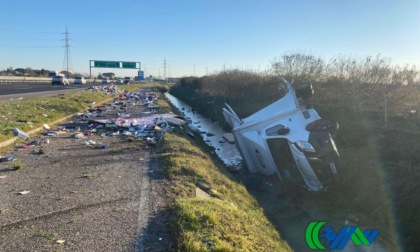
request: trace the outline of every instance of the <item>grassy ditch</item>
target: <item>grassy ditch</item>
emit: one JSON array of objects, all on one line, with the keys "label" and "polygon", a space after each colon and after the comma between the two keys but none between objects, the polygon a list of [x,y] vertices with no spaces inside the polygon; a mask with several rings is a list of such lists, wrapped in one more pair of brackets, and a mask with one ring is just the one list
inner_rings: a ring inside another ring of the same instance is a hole
[{"label": "grassy ditch", "polygon": [[160,145],[159,150],[162,154],[162,164],[165,174],[171,183],[167,188],[168,197],[176,199],[172,205],[173,215],[172,223],[176,233],[179,251],[290,251],[288,244],[282,240],[272,224],[268,220],[256,201],[246,190],[244,186],[237,182],[211,154],[211,150],[200,140],[195,140],[188,137],[185,131],[178,129],[172,134],[166,134]]},{"label": "grassy ditch", "polygon": [[[176,234],[179,251],[291,251],[290,247],[280,236],[274,227],[265,216],[263,210],[258,203],[247,191],[245,187],[241,184],[229,173],[221,162],[212,154],[213,150],[202,141],[200,137],[193,139],[187,135],[184,129],[176,128],[172,134],[165,134],[156,150],[161,154],[161,165],[164,174],[170,182],[166,190],[167,196],[175,201],[171,207],[172,215],[172,226]],[[172,108],[165,99],[159,99],[160,113],[172,112]]]},{"label": "grassy ditch", "polygon": [[[0,101],[0,142],[2,142],[13,137],[14,135],[13,128],[17,128],[23,131],[27,132],[42,126],[44,124],[48,124],[58,120],[69,115],[82,111],[93,104],[104,102],[112,99],[112,96],[108,95],[101,91],[86,90],[80,92],[68,94],[51,96],[49,97],[41,97],[25,98],[20,100]],[[126,85],[121,88],[130,91],[138,89],[140,87],[144,87],[146,84],[133,84],[131,85]],[[148,84],[146,85],[153,86],[153,84]]]}]

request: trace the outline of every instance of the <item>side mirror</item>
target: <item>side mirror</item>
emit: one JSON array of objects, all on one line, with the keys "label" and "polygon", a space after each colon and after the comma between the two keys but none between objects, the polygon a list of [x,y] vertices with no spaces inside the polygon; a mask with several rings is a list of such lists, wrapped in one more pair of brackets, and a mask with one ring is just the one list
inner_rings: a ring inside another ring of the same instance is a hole
[{"label": "side mirror", "polygon": [[314,90],[313,89],[312,84],[300,84],[295,90],[297,98],[299,98],[304,99],[304,100],[309,98],[314,94]]}]

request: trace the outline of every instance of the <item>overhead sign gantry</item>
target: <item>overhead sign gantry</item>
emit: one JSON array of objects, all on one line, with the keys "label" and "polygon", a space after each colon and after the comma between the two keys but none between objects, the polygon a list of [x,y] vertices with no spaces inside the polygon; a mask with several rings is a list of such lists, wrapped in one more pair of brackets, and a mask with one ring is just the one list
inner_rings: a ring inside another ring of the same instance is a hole
[{"label": "overhead sign gantry", "polygon": [[133,62],[113,61],[94,60],[90,60],[89,66],[90,70],[90,79],[91,77],[91,68],[111,68],[130,69],[141,69],[141,63],[139,62]]}]

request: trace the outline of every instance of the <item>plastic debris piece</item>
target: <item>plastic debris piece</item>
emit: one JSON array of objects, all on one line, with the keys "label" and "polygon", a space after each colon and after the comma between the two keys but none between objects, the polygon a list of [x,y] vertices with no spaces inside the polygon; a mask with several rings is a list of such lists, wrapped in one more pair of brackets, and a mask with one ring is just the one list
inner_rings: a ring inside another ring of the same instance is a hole
[{"label": "plastic debris piece", "polygon": [[96,142],[92,140],[88,140],[83,143],[86,145],[95,145],[96,143]]},{"label": "plastic debris piece", "polygon": [[1,177],[0,175],[0,179],[3,179],[7,177],[6,175],[2,175]]},{"label": "plastic debris piece", "polygon": [[50,130],[50,126],[47,124],[43,124],[43,128],[46,130]]},{"label": "plastic debris piece", "polygon": [[85,138],[84,134],[83,133],[79,133],[75,135],[74,134],[74,138],[78,139]]},{"label": "plastic debris piece", "polygon": [[99,149],[107,149],[109,146],[109,144],[103,144],[99,146]]},{"label": "plastic debris piece", "polygon": [[0,162],[6,162],[16,160],[16,156],[12,155],[10,155],[0,158]]},{"label": "plastic debris piece", "polygon": [[59,239],[61,240],[57,240],[56,243],[61,244],[65,243],[65,240],[63,239]]},{"label": "plastic debris piece", "polygon": [[13,130],[16,136],[26,141],[29,139],[29,136],[24,132],[16,128],[13,129]]},{"label": "plastic debris piece", "polygon": [[25,195],[31,192],[29,191],[22,191],[17,193],[20,195]]},{"label": "plastic debris piece", "polygon": [[42,114],[43,116],[47,118],[49,116],[46,114]]},{"label": "plastic debris piece", "polygon": [[28,146],[32,147],[41,145],[40,141],[32,141],[31,143],[27,144]]}]

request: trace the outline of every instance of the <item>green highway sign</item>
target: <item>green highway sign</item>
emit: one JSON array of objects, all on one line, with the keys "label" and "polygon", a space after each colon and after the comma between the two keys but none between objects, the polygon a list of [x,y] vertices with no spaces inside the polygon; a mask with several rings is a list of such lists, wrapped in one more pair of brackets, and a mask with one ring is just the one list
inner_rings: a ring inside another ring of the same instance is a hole
[{"label": "green highway sign", "polygon": [[131,68],[135,69],[137,68],[136,66],[136,62],[122,62],[122,68]]},{"label": "green highway sign", "polygon": [[110,61],[94,61],[94,67],[111,68],[120,68],[120,62]]}]

